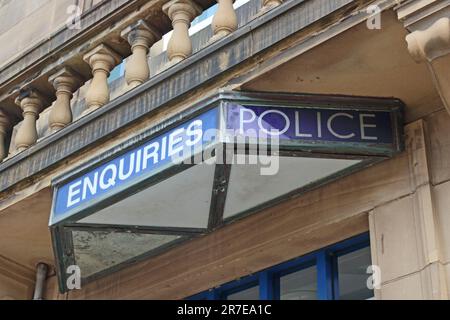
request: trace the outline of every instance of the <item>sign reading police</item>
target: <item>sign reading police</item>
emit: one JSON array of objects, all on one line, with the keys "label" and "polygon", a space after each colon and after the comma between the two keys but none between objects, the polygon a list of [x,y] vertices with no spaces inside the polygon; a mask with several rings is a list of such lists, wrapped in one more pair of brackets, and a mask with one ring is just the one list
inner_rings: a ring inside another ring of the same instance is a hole
[{"label": "sign reading police", "polygon": [[345,110],[310,108],[283,108],[271,107],[230,105],[227,114],[227,129],[238,130],[237,134],[248,136],[252,133],[269,136],[277,135],[281,140],[294,140],[364,143],[373,142],[383,144],[392,144],[394,137],[390,112]]},{"label": "sign reading police", "polygon": [[317,150],[333,153],[347,153],[365,155],[383,156],[393,154],[399,150],[399,137],[398,112],[394,112],[388,108],[382,109],[365,109],[326,107],[281,107],[244,105],[225,103],[158,136],[126,153],[95,168],[85,174],[57,187],[56,197],[54,202],[51,223],[55,224],[93,205],[174,165],[174,157],[178,159],[180,154],[185,155],[187,149],[189,157],[203,150],[206,146],[233,141],[225,138],[240,136],[258,138],[276,136],[281,145],[286,144],[298,147],[298,151]]}]

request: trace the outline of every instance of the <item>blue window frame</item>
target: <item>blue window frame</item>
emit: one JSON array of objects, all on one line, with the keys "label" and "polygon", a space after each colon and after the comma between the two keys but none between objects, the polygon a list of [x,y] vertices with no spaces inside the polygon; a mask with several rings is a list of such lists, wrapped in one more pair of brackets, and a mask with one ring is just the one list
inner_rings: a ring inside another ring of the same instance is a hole
[{"label": "blue window frame", "polygon": [[[369,234],[366,233],[295,259],[221,286],[193,296],[187,300],[225,300],[235,294],[237,298],[257,300],[255,293],[255,287],[259,292],[259,300],[280,300],[281,296],[283,283],[290,285],[299,285],[303,290],[303,297],[310,299],[328,300],[351,299],[367,299],[373,297],[373,292],[365,286],[366,280],[370,275],[365,273],[368,265],[370,265],[370,245]],[[344,283],[346,292],[341,294],[339,285]],[[288,294],[282,296],[287,299]]]}]

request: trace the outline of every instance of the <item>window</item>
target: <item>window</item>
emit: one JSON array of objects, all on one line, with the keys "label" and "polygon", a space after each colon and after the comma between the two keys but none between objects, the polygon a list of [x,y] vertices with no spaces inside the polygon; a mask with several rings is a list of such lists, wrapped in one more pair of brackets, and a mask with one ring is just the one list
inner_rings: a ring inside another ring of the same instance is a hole
[{"label": "window", "polygon": [[260,291],[259,285],[254,285],[247,289],[238,288],[240,289],[236,292],[227,294],[226,297],[227,300],[258,300],[259,298],[259,289]]},{"label": "window", "polygon": [[369,235],[366,233],[291,261],[282,264],[208,291],[201,293],[189,298],[189,300],[314,300],[364,300],[373,298],[373,291],[367,287],[367,280],[370,275],[367,270],[371,263]]},{"label": "window", "polygon": [[367,248],[363,248],[358,250],[339,256],[337,260],[338,267],[339,293],[340,293],[339,298],[345,300],[363,300],[373,298],[373,292],[367,288],[367,269],[371,264],[370,250]]},{"label": "window", "polygon": [[280,277],[280,300],[317,300],[317,268],[314,266],[310,266],[312,267],[302,269],[298,271],[287,274]]}]

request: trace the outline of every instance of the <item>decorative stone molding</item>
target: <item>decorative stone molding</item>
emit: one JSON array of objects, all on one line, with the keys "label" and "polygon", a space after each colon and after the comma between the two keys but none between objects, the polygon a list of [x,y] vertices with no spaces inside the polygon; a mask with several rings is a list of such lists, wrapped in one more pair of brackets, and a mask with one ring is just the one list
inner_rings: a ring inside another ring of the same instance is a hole
[{"label": "decorative stone molding", "polygon": [[10,131],[11,123],[7,115],[1,110],[0,111],[0,162],[1,162],[6,158],[8,153],[7,151],[6,144],[6,140],[9,129]]},{"label": "decorative stone molding", "polygon": [[417,62],[427,61],[431,62],[437,58],[444,56],[450,53],[450,18],[445,17],[438,20],[427,29],[415,31],[405,37],[408,44],[408,49],[410,53]]},{"label": "decorative stone molding", "polygon": [[408,44],[408,50],[416,62],[426,62],[428,65],[433,77],[437,89],[449,114],[450,112],[450,18],[446,17],[439,19],[426,29],[414,31],[405,38]]},{"label": "decorative stone molding", "polygon": [[122,59],[120,55],[105,45],[101,44],[86,54],[85,54],[83,58],[92,68],[93,78],[86,95],[86,101],[87,107],[84,114],[88,114],[105,105],[110,101],[110,95],[108,81],[109,76],[114,67],[120,63]]},{"label": "decorative stone molding", "polygon": [[148,62],[148,54],[151,46],[161,38],[161,34],[155,29],[151,27],[143,20],[139,20],[138,22],[128,27],[121,32],[121,37],[128,41],[131,47],[132,54],[127,60],[125,72],[125,78],[130,89],[140,85],[150,77],[150,70]]},{"label": "decorative stone molding", "polygon": [[436,0],[416,0],[414,1],[403,1],[395,8],[398,18],[410,33],[406,38],[409,52],[415,61],[419,63],[426,63],[432,75],[435,86],[440,95],[444,105],[450,114],[450,9],[450,1]]},{"label": "decorative stone molding", "polygon": [[211,40],[211,42],[218,40],[228,35],[236,30],[238,26],[238,21],[235,9],[234,10],[233,4],[234,0],[217,0],[218,4],[218,9],[212,21],[212,27],[214,35]]},{"label": "decorative stone molding", "polygon": [[263,0],[263,4],[261,10],[261,12],[265,12],[270,10],[280,5],[285,1],[283,0]]},{"label": "decorative stone molding", "polygon": [[81,80],[79,76],[74,71],[66,67],[49,77],[49,82],[55,87],[57,99],[51,110],[49,117],[49,126],[52,132],[56,132],[62,129],[68,125],[73,121],[73,117],[71,107],[71,100],[73,96],[73,92],[79,87]]},{"label": "decorative stone molding", "polygon": [[44,103],[46,99],[36,90],[30,89],[23,92],[17,97],[16,102],[21,108],[23,111],[23,115],[24,119],[18,130],[16,134],[15,141],[15,146],[17,151],[21,152],[27,149],[36,143],[38,138],[37,130],[36,126],[36,122],[39,117],[39,113],[42,111]]},{"label": "decorative stone molding", "polygon": [[193,53],[192,44],[189,35],[189,28],[191,23],[195,17],[201,14],[202,8],[194,2],[190,0],[172,0],[164,5],[163,8],[164,13],[172,20],[173,30],[173,34],[169,42],[167,51],[170,62],[170,65],[175,64],[185,59]]}]

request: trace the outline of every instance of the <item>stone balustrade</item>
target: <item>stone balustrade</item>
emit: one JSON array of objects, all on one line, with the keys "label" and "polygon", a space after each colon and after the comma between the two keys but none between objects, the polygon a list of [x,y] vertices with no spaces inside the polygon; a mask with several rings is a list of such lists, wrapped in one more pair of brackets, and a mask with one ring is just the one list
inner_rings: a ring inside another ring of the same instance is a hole
[{"label": "stone balustrade", "polygon": [[[149,61],[149,54],[152,46],[162,38],[162,31],[170,32],[152,24],[154,20],[142,13],[134,12],[122,20],[130,22],[103,42],[88,42],[74,51],[74,58],[60,59],[61,63],[56,67],[41,72],[37,87],[32,81],[16,90],[14,95],[6,97],[10,100],[12,96],[19,110],[15,113],[23,118],[11,116],[11,112],[3,112],[0,103],[0,162],[33,146],[40,139],[36,125],[41,113],[49,107],[48,122],[49,132],[53,134],[70,125],[74,120],[72,101],[74,93],[85,86],[85,107],[82,116],[87,115],[104,106],[110,101],[110,85],[108,78],[112,70],[126,57],[125,71],[126,91],[135,88],[147,81],[151,76]],[[189,30],[192,21],[202,13],[205,8],[192,0],[172,0],[164,4],[161,9],[172,26],[173,32],[166,52],[170,66],[181,62],[194,52]],[[217,0],[217,10],[213,18],[211,26],[213,35],[209,42],[220,40],[238,29],[238,18],[233,6],[234,0]],[[281,3],[281,0],[264,0],[263,6],[273,2]],[[42,76],[50,85],[42,87]],[[146,5],[146,11],[151,5]]]},{"label": "stone balustrade", "polygon": [[71,100],[73,96],[73,92],[78,88],[81,82],[81,77],[68,67],[64,67],[56,73],[49,77],[49,82],[55,87],[57,100],[53,106],[49,118],[49,126],[52,132],[56,132],[62,129],[71,123],[73,119],[71,104]]},{"label": "stone balustrade", "polygon": [[100,45],[84,55],[83,59],[91,66],[93,76],[92,81],[86,94],[86,109],[84,114],[90,113],[107,104],[110,100],[110,94],[108,80],[110,73],[115,66],[120,63],[122,59],[121,56],[112,49],[105,45]]},{"label": "stone balustrade", "polygon": [[218,40],[228,35],[237,29],[238,25],[238,20],[235,9],[233,7],[233,0],[217,0],[218,4],[218,8],[212,22],[212,26],[214,35],[210,42]]},{"label": "stone balustrade", "polygon": [[189,28],[191,23],[202,11],[201,7],[191,0],[172,0],[164,5],[163,8],[164,13],[171,19],[173,27],[173,33],[168,45],[167,51],[169,59],[171,65],[182,61],[192,54],[192,45],[189,33]]},{"label": "stone balustrade", "polygon": [[150,26],[143,20],[139,20],[136,24],[130,26],[122,31],[121,36],[128,41],[131,47],[132,54],[128,60],[126,66],[125,78],[130,89],[137,87],[150,78],[150,71],[148,61],[148,54],[151,46],[159,40],[161,39],[161,35],[155,28]]},{"label": "stone balustrade", "polygon": [[16,102],[19,105],[23,112],[23,121],[20,126],[17,132],[15,139],[15,146],[18,152],[24,151],[37,142],[38,137],[36,125],[36,122],[39,117],[39,114],[42,110],[46,99],[44,97],[40,92],[34,89],[29,89],[24,91],[17,97]]}]

